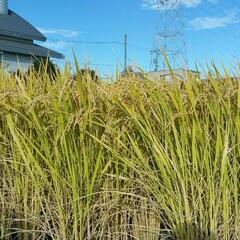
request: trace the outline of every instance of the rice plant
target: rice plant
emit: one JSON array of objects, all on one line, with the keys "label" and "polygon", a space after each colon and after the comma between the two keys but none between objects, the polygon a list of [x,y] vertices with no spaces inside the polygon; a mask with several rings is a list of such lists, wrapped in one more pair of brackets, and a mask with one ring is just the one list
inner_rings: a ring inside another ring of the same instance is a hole
[{"label": "rice plant", "polygon": [[57,72],[54,76],[44,72],[31,71],[25,74],[4,77],[0,82],[0,238],[22,240],[33,239],[70,240],[100,239],[195,240],[240,239],[240,82],[237,77],[231,78],[227,72],[222,77],[217,70],[204,80],[190,74],[186,82],[173,78],[173,83],[153,82],[145,75],[143,80],[130,73],[126,76],[118,76],[113,84],[93,80],[91,75],[86,71],[82,71],[76,62],[75,70],[76,74],[73,78],[68,64],[62,72]]}]

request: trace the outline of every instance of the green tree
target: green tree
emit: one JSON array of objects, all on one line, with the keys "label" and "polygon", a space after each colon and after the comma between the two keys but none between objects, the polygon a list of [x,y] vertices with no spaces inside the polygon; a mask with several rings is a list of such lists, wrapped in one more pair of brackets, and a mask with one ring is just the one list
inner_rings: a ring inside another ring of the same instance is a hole
[{"label": "green tree", "polygon": [[46,73],[54,79],[56,76],[60,71],[59,67],[55,64],[48,58],[42,58],[40,59],[35,59],[33,63],[30,67],[28,71],[28,73],[32,71],[33,70],[37,72],[42,74]]}]

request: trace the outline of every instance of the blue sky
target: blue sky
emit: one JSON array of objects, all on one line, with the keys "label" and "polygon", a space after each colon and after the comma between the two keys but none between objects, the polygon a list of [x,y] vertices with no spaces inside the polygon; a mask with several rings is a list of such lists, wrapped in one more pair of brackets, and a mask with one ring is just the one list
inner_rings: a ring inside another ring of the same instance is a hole
[{"label": "blue sky", "polygon": [[[150,51],[153,45],[153,37],[155,30],[157,15],[155,8],[155,0],[88,0],[71,0],[65,1],[53,0],[29,1],[31,0],[19,1],[9,0],[10,8],[30,22],[44,33],[48,37],[48,41],[44,45],[65,54],[66,58],[72,61],[72,50],[74,50],[80,63],[89,62],[93,68],[98,69],[103,75],[114,73],[117,64],[121,69],[123,66],[123,46],[120,44],[83,44],[79,42],[92,41],[115,41],[119,42],[123,41],[124,33],[128,33],[129,43],[128,63],[136,64],[148,71],[150,67]],[[228,69],[232,64],[236,64],[240,55],[240,8],[240,2],[236,0],[182,0],[183,6],[183,13],[185,21],[185,39],[187,46],[187,52],[189,68],[194,68],[195,61],[202,64],[213,61],[218,65],[224,63]],[[64,64],[60,60],[59,64]]]}]

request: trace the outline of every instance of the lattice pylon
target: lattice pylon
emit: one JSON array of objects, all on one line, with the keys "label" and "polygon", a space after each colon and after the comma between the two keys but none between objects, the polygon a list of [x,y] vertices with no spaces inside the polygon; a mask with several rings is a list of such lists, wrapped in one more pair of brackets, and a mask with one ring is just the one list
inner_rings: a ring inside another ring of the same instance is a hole
[{"label": "lattice pylon", "polygon": [[151,60],[151,70],[157,71],[161,70],[165,70],[167,68],[166,63],[163,52],[165,53],[167,57],[170,64],[171,68],[186,68],[187,64],[186,48],[185,37],[185,31],[183,13],[182,0],[155,0],[155,8],[158,12],[158,18],[156,26],[156,32],[154,36],[153,43],[153,48],[151,52],[152,59]]}]

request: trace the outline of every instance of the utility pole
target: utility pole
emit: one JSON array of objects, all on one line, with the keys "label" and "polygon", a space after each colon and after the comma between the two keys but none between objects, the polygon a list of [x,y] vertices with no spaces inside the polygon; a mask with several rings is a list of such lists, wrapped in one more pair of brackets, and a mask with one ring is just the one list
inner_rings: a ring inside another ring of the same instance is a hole
[{"label": "utility pole", "polygon": [[125,34],[124,41],[124,72],[126,76],[127,70],[127,54],[128,40],[127,34]]}]

